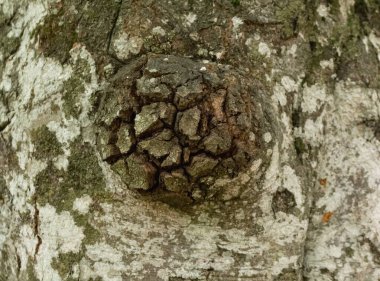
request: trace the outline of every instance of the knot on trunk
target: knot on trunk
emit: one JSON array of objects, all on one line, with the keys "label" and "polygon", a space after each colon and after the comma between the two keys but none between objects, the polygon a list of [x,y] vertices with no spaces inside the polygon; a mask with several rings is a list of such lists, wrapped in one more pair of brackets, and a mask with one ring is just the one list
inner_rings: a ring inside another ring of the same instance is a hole
[{"label": "knot on trunk", "polygon": [[247,168],[253,160],[258,130],[257,126],[253,126],[254,110],[252,99],[252,87],[244,76],[229,66],[211,63],[206,64],[182,57],[159,55],[152,55],[147,58],[143,58],[126,66],[119,71],[112,80],[109,87],[102,93],[102,101],[98,113],[101,126],[97,142],[102,156],[122,178],[129,188],[139,190],[146,194],[176,194],[192,200],[198,195],[197,199],[206,197],[208,188],[220,177],[233,178],[241,171]]}]

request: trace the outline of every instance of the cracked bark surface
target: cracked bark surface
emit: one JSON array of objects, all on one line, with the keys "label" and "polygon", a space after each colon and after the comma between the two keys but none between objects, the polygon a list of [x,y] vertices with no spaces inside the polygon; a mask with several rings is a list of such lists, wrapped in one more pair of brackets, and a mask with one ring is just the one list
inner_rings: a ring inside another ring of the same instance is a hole
[{"label": "cracked bark surface", "polygon": [[0,206],[0,280],[113,280],[380,280],[380,210],[377,203],[380,196],[380,122],[379,62],[380,58],[380,3],[375,0],[304,1],[300,0],[275,1],[221,0],[206,1],[128,0],[105,1],[69,0],[5,0],[0,5]]},{"label": "cracked bark surface", "polygon": [[[154,197],[162,197],[168,204],[167,196],[181,195],[189,198],[179,198],[175,201],[195,201],[216,196],[207,191],[219,179],[224,177],[232,179],[249,168],[255,158],[263,157],[265,146],[262,142],[260,120],[264,118],[264,110],[253,107],[256,94],[253,86],[246,74],[240,74],[227,66],[208,64],[206,69],[202,63],[176,56],[156,55],[148,57],[144,65],[139,66],[139,74],[129,73],[130,67],[122,68],[111,81],[110,87],[99,93],[96,110],[101,128],[98,143],[103,159],[111,164],[113,169],[122,177],[123,181],[133,189],[152,190]],[[137,80],[125,82],[130,77]],[[145,61],[140,59],[137,64]]]}]

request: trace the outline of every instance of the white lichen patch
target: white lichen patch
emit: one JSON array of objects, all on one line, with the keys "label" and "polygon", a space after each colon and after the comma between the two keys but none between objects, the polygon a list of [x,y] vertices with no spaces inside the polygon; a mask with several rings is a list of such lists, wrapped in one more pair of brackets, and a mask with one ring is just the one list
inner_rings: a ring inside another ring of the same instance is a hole
[{"label": "white lichen patch", "polygon": [[303,211],[305,204],[305,199],[303,193],[302,188],[299,177],[296,174],[295,170],[291,167],[287,165],[286,164],[283,168],[283,175],[284,173],[283,179],[283,183],[282,185],[292,193],[294,194],[295,200],[298,207]]},{"label": "white lichen patch", "polygon": [[348,125],[358,124],[366,119],[378,120],[379,118],[380,99],[378,90],[372,89],[363,88],[347,83],[342,83],[337,84],[335,92],[336,92],[336,98],[333,102],[340,105],[336,107],[340,109],[334,116],[333,114],[335,124],[342,121],[341,128],[344,128]]},{"label": "white lichen patch", "polygon": [[379,62],[380,60],[380,37],[376,36],[374,32],[371,32],[368,38],[369,40],[375,48],[377,50],[377,54],[379,55],[377,55]]},{"label": "white lichen patch", "polygon": [[328,17],[329,9],[326,5],[322,4],[320,4],[317,9],[317,12],[320,17],[328,18],[326,17]]},{"label": "white lichen patch", "polygon": [[152,29],[152,33],[156,35],[165,36],[166,34],[165,30],[160,26],[157,26]]},{"label": "white lichen patch", "polygon": [[28,55],[29,62],[22,70],[19,74],[19,81],[21,88],[22,93],[23,105],[27,104],[33,98],[33,103],[38,103],[43,101],[52,94],[56,93],[62,83],[68,76],[70,74],[69,69],[65,69],[58,63],[51,59],[47,59],[40,57],[35,60],[33,59],[34,55],[33,52],[29,52],[29,57]]},{"label": "white lichen patch", "polygon": [[[30,205],[28,201],[31,196],[33,195],[34,191],[33,181],[32,180],[34,175],[32,173],[29,177],[23,174],[18,173],[12,170],[5,179],[7,183],[8,189],[13,199],[13,207],[15,211],[21,212],[25,212],[30,209]],[[37,173],[45,167],[36,163],[32,166],[34,172]],[[27,170],[33,170],[32,169]]]},{"label": "white lichen patch", "polygon": [[293,145],[294,139],[292,135],[292,129],[291,118],[284,111],[281,115],[281,119],[283,135],[283,140],[281,146],[282,151],[283,149],[282,157],[282,161],[285,162],[289,160],[289,148]]},{"label": "white lichen patch", "polygon": [[16,244],[17,252],[20,258],[20,269],[21,271],[26,270],[27,265],[28,263],[29,257],[34,255],[36,247],[38,242],[36,238],[35,233],[31,226],[29,225],[22,225],[20,228],[20,236],[19,240]]},{"label": "white lichen patch", "polygon": [[281,79],[281,84],[287,92],[296,92],[298,90],[298,86],[296,82],[291,77],[287,76],[283,76]]},{"label": "white lichen patch", "polygon": [[296,256],[284,257],[280,257],[278,261],[276,261],[276,262],[272,268],[272,271],[274,275],[276,275],[280,274],[283,269],[292,268],[296,268],[297,266],[297,262],[299,258],[299,257],[295,255]]},{"label": "white lichen patch", "polygon": [[288,48],[286,53],[287,55],[291,55],[294,59],[297,55],[297,51],[298,47],[296,44],[294,44],[289,48]]},{"label": "white lichen patch", "polygon": [[[5,179],[11,198],[13,213],[7,213],[10,218],[17,216],[12,223],[13,229],[18,229],[20,213],[26,216],[29,212],[33,219],[30,225],[20,226],[19,236],[15,243],[20,260],[20,271],[25,270],[28,262],[32,259],[36,261],[33,266],[36,275],[39,280],[62,280],[57,271],[53,269],[51,263],[61,253],[79,252],[84,235],[82,229],[76,226],[72,217],[68,212],[57,213],[51,205],[39,206],[37,212],[32,199],[35,191],[35,177],[48,165],[43,154],[41,159],[35,157],[36,150],[35,141],[31,139],[32,131],[46,125],[50,132],[54,133],[57,140],[62,146],[63,154],[52,157],[53,164],[60,169],[64,169],[68,167],[69,143],[80,134],[80,126],[89,124],[87,114],[90,109],[89,99],[97,84],[95,69],[95,64],[88,52],[83,48],[76,48],[71,52],[73,64],[79,60],[87,61],[89,66],[91,81],[85,84],[85,91],[80,100],[82,110],[79,120],[66,120],[62,108],[63,102],[62,97],[64,84],[73,74],[73,68],[70,64],[62,65],[52,58],[46,58],[34,50],[36,46],[31,34],[47,13],[48,1],[38,1],[20,6],[12,36],[19,35],[21,40],[19,48],[6,62],[0,83],[0,87],[8,101],[9,113],[1,111],[0,115],[6,114],[11,122],[2,133],[12,140],[12,145],[18,161],[18,167],[9,167],[13,170],[7,172]],[[3,237],[1,232],[0,237],[1,245],[9,243],[10,237]],[[18,32],[21,27],[23,32]]]},{"label": "white lichen patch", "polygon": [[61,144],[65,146],[66,145],[73,141],[75,138],[79,136],[80,132],[80,128],[76,122],[70,122],[66,120],[61,120],[57,121],[53,120],[46,124],[49,129],[53,132],[54,132],[57,137],[57,139]]},{"label": "white lichen patch", "polygon": [[[50,105],[56,102],[57,98],[55,94],[60,88],[64,79],[69,75],[69,71],[50,59],[38,58],[33,48],[32,32],[47,13],[46,8],[49,1],[30,2],[20,6],[17,1],[3,1],[0,5],[4,14],[17,15],[12,22],[12,29],[8,35],[12,37],[19,37],[20,45],[16,51],[5,63],[0,82],[0,89],[4,98],[7,102],[8,111],[0,110],[1,119],[9,120],[10,124],[2,132],[3,136],[12,140],[11,144],[18,161],[17,165],[9,168],[4,179],[11,198],[11,212],[7,212],[8,209],[4,203],[2,207],[1,216],[5,215],[9,220],[9,229],[20,227],[20,239],[16,242],[20,255],[20,266],[24,270],[29,255],[34,254],[34,247],[37,242],[36,238],[29,226],[18,226],[20,214],[33,213],[33,208],[30,204],[30,199],[34,192],[33,178],[46,166],[43,162],[31,157],[34,148],[29,138],[29,130],[33,129],[37,123],[42,125],[49,120],[56,118],[49,114]],[[0,249],[7,243],[12,243],[11,236],[1,231],[0,236]]]},{"label": "white lichen patch", "polygon": [[76,226],[74,221],[69,212],[65,211],[57,215],[55,208],[48,204],[39,208],[39,235],[41,239],[41,243],[38,249],[38,253],[36,255],[36,260],[37,262],[35,268],[37,277],[42,281],[50,281],[61,280],[61,278],[56,270],[53,269],[51,265],[53,258],[57,258],[59,253],[67,253],[71,252],[76,253],[79,251],[84,236],[82,228]]},{"label": "white lichen patch", "polygon": [[260,42],[258,45],[258,52],[265,57],[268,58],[271,56],[271,50],[268,45],[264,42]]},{"label": "white lichen patch", "polygon": [[294,243],[300,242],[304,240],[306,234],[308,221],[306,220],[301,220],[297,217],[290,214],[286,214],[282,212],[278,212],[276,215],[277,219],[273,221],[268,217],[264,217],[258,221],[263,225],[265,231],[264,235],[272,241],[276,241],[277,244],[283,246],[290,245],[294,245]]},{"label": "white lichen patch", "polygon": [[[20,59],[25,60],[26,67],[22,68],[18,75],[22,85],[21,90],[22,92],[21,99],[17,100],[13,105],[13,109],[18,118],[13,118],[12,129],[12,144],[13,148],[17,148],[18,142],[23,142],[25,139],[25,132],[36,126],[36,120],[39,120],[38,124],[42,125],[47,123],[52,120],[56,120],[58,117],[50,112],[51,103],[55,103],[59,102],[59,96],[56,95],[61,88],[64,80],[68,78],[70,72],[68,69],[64,69],[57,63],[50,59],[39,58],[35,59],[34,58],[33,50],[28,52],[26,57],[20,57]],[[14,71],[11,67],[8,72]],[[4,75],[8,75],[6,71]],[[32,106],[37,104],[40,106]],[[28,111],[24,109],[28,107]]]},{"label": "white lichen patch", "polygon": [[250,171],[256,175],[257,175],[256,173],[259,169],[262,163],[262,159],[258,159],[254,161],[253,162],[251,168],[250,166]]},{"label": "white lichen patch", "polygon": [[251,178],[248,174],[244,173],[239,173],[236,177],[232,179],[226,178],[220,178],[216,180],[214,185],[210,188],[210,195],[208,195],[208,198],[211,199],[216,195],[216,196],[225,201],[231,200],[235,198],[238,198],[241,193],[241,190],[243,186],[249,182]]},{"label": "white lichen patch", "polygon": [[[169,259],[164,256],[169,243],[176,243],[176,235],[172,236],[175,230],[179,227],[178,223],[183,226],[189,223],[187,219],[174,212],[159,208],[154,210],[154,213],[160,212],[160,216],[151,217],[146,214],[152,211],[149,206],[142,206],[136,201],[130,197],[126,200],[125,205],[119,207],[117,213],[112,205],[103,204],[101,208],[106,212],[104,216],[100,217],[99,221],[107,222],[107,232],[113,239],[117,238],[119,242],[117,250],[122,252],[124,256],[123,260],[129,261],[120,272],[138,280],[139,276],[146,274],[145,268],[149,268],[157,272],[162,268],[168,267],[168,264],[172,264],[175,268],[176,258],[174,257]],[[104,272],[112,271],[113,266],[118,266],[112,263],[106,264],[102,263]],[[92,266],[88,266],[88,276],[93,276],[97,275]],[[141,207],[136,210],[136,205]],[[93,247],[92,251],[98,251]],[[115,278],[121,275],[115,274]],[[100,248],[99,257],[102,251]],[[119,269],[115,269],[116,273]],[[163,278],[162,280],[168,280]]]},{"label": "white lichen patch", "polygon": [[191,12],[186,15],[185,14],[184,21],[184,25],[189,27],[196,21],[197,17],[197,15]]},{"label": "white lichen patch", "polygon": [[82,260],[79,267],[81,272],[80,276],[80,280],[88,280],[91,278],[95,278],[100,277],[104,280],[115,281],[123,281],[122,275],[125,270],[126,266],[123,260],[123,254],[118,250],[104,243],[97,243],[95,244],[86,246],[86,255],[89,260]]},{"label": "white lichen patch", "polygon": [[232,19],[233,31],[235,33],[237,33],[241,25],[244,23],[242,19],[236,16],[235,15]]},{"label": "white lichen patch", "polygon": [[[59,92],[62,87],[64,80],[68,78],[71,72],[70,68],[62,66],[53,60],[35,56],[35,52],[26,45],[29,38],[28,33],[24,33],[25,43],[21,43],[21,48],[7,64],[3,76],[7,80],[15,70],[16,65],[13,63],[18,59],[24,66],[18,72],[18,79],[21,85],[20,99],[12,100],[10,105],[14,115],[18,117],[12,119],[6,133],[12,137],[12,147],[15,149],[18,160],[19,167],[24,170],[26,177],[22,174],[14,174],[10,173],[7,180],[14,195],[13,200],[17,209],[20,210],[28,205],[27,201],[34,191],[33,179],[41,170],[45,168],[45,163],[31,156],[35,150],[30,137],[30,131],[40,126],[59,119],[59,115],[51,113],[51,103],[60,104]],[[0,86],[7,92],[3,82]],[[25,48],[25,54],[20,50]]]},{"label": "white lichen patch", "polygon": [[274,87],[272,99],[276,108],[278,107],[278,104],[282,106],[284,106],[287,104],[287,100],[285,88],[281,85],[278,83],[276,83]]},{"label": "white lichen patch", "polygon": [[[379,247],[379,230],[377,209],[379,195],[380,169],[378,165],[380,158],[380,142],[373,136],[373,130],[365,125],[364,120],[378,120],[380,110],[379,95],[377,91],[358,87],[350,83],[339,82],[335,89],[334,100],[328,100],[328,109],[325,113],[326,124],[323,137],[319,139],[323,145],[319,153],[318,177],[326,180],[327,184],[315,186],[318,197],[316,204],[317,209],[312,216],[312,222],[316,230],[309,233],[306,258],[307,272],[306,276],[311,280],[320,280],[320,269],[324,268],[335,274],[337,280],[358,280],[365,275],[368,280],[377,280],[380,276],[380,271],[375,262],[376,254],[369,249],[373,247]],[[322,131],[314,134],[322,135]]]},{"label": "white lichen patch", "polygon": [[300,134],[306,142],[313,146],[317,147],[318,146],[322,143],[324,139],[323,132],[324,127],[323,120],[323,116],[321,116],[316,119],[317,120],[307,119],[305,122],[302,133]]},{"label": "white lichen patch", "polygon": [[[277,142],[273,147],[272,151],[272,155],[270,164],[266,172],[265,177],[264,188],[273,192],[274,192],[279,185],[280,181],[279,177],[280,163],[280,157],[279,150]],[[264,207],[267,205],[265,203],[262,208],[263,210],[268,212],[271,211],[271,208],[268,209]]]},{"label": "white lichen patch", "polygon": [[93,201],[91,197],[89,195],[85,195],[83,196],[75,199],[73,205],[73,210],[77,211],[81,214],[84,214],[88,213],[89,209],[90,206]]},{"label": "white lichen patch", "polygon": [[355,4],[355,0],[339,0],[339,7],[341,15],[342,18],[344,23],[346,23],[349,15],[350,13],[351,7]]},{"label": "white lichen patch", "polygon": [[323,104],[326,100],[327,96],[326,91],[326,89],[324,85],[313,84],[315,85],[304,87],[303,92],[303,99],[301,105],[302,111],[308,113],[312,113],[320,109]]},{"label": "white lichen patch", "polygon": [[143,45],[143,39],[137,36],[131,36],[124,32],[120,34],[114,39],[112,44],[115,51],[116,56],[121,60],[125,60],[129,58],[133,55],[139,54]]},{"label": "white lichen patch", "polygon": [[324,60],[320,61],[320,65],[322,69],[327,69],[334,70],[334,59],[332,58],[328,60]]}]

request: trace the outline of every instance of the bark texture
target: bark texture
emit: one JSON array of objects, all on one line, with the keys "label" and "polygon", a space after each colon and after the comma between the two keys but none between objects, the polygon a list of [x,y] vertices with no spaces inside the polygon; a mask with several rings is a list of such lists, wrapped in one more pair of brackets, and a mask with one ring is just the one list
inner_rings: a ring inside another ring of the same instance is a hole
[{"label": "bark texture", "polygon": [[131,0],[2,0],[0,7],[0,280],[16,281],[131,280],[283,280],[380,280],[380,39],[380,2],[376,0],[211,0],[207,1]]}]

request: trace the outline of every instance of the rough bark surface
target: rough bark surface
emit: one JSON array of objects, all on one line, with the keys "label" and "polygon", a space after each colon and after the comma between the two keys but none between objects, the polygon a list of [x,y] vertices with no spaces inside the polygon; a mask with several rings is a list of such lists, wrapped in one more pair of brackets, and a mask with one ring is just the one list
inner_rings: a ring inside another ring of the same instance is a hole
[{"label": "rough bark surface", "polygon": [[376,0],[212,0],[208,1],[130,0],[2,0],[0,7],[0,280],[67,281],[80,280],[164,280],[169,281],[192,280],[380,280],[380,24],[380,2]]}]

